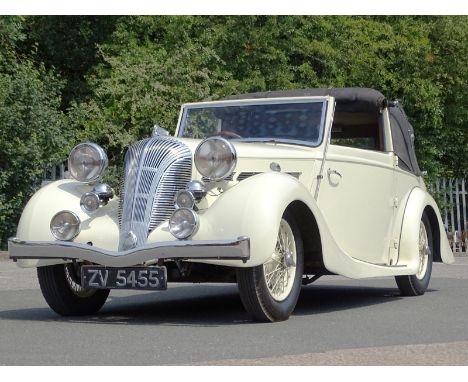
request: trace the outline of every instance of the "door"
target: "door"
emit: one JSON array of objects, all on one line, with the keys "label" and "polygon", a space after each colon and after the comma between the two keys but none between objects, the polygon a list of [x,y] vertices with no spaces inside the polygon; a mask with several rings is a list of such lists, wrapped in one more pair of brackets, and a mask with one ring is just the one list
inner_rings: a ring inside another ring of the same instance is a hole
[{"label": "door", "polygon": [[[335,124],[331,136],[331,142],[328,148],[317,201],[331,232],[340,248],[353,258],[378,265],[388,265],[392,230],[395,211],[394,205],[395,188],[394,157],[393,153],[384,151],[384,138],[380,139],[367,128],[360,130],[359,139],[346,136],[340,138],[341,129],[337,129],[338,134],[334,134]],[[364,134],[372,134],[375,139],[361,139]],[[337,145],[336,143],[347,145],[345,146]],[[350,147],[351,145],[360,147]]]}]

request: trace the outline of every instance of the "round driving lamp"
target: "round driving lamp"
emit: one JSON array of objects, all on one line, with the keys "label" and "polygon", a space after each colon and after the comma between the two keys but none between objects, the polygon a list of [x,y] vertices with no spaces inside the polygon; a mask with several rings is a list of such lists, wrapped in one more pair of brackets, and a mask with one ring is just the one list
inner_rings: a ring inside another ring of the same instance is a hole
[{"label": "round driving lamp", "polygon": [[195,152],[194,159],[195,165],[200,174],[212,181],[220,181],[232,174],[236,166],[237,156],[235,148],[233,144],[227,140],[221,137],[209,137],[201,142],[198,146]]},{"label": "round driving lamp", "polygon": [[198,216],[192,209],[186,208],[179,208],[174,211],[169,220],[169,229],[172,235],[178,239],[185,239],[189,237],[195,233],[198,227],[199,221]]},{"label": "round driving lamp", "polygon": [[71,150],[68,160],[68,170],[73,178],[80,182],[92,183],[100,179],[108,165],[108,159],[106,154],[100,146],[94,143],[87,142],[83,143],[80,143]]},{"label": "round driving lamp", "polygon": [[80,206],[83,211],[87,213],[91,213],[96,211],[100,206],[101,205],[101,201],[99,197],[96,193],[92,192],[88,192],[81,197],[80,202]]},{"label": "round driving lamp", "polygon": [[198,202],[206,196],[207,192],[205,186],[201,181],[196,180],[192,180],[186,184],[186,190],[190,192],[194,197],[197,202]]},{"label": "round driving lamp", "polygon": [[50,229],[53,236],[58,240],[65,241],[69,241],[75,238],[79,234],[81,222],[78,216],[74,213],[70,211],[61,211],[54,215],[50,223]]},{"label": "round driving lamp", "polygon": [[190,191],[186,190],[181,190],[176,193],[176,194],[174,202],[175,202],[175,206],[178,208],[188,208],[190,209],[194,207],[195,202],[195,198],[193,194]]}]

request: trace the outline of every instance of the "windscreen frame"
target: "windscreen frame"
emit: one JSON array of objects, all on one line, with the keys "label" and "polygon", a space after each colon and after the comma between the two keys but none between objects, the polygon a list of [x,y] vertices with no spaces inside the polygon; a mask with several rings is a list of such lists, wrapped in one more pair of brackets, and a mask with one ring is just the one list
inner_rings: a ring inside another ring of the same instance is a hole
[{"label": "windscreen frame", "polygon": [[312,147],[317,147],[321,146],[324,140],[326,118],[329,105],[330,97],[304,96],[306,97],[287,97],[263,98],[235,100],[229,100],[208,102],[190,103],[182,105],[178,123],[175,136],[181,138],[189,138],[183,136],[183,127],[190,109],[213,107],[240,106],[255,105],[293,104],[292,103],[302,104],[307,103],[322,103],[322,109],[319,130],[319,138],[315,143],[307,140],[280,138],[254,138],[232,139],[233,141],[246,142],[271,142],[300,145]]}]

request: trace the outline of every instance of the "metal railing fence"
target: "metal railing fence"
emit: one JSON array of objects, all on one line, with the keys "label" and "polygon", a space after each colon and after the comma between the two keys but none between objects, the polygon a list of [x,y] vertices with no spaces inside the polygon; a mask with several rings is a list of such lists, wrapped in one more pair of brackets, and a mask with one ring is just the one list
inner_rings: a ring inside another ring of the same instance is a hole
[{"label": "metal railing fence", "polygon": [[429,188],[437,200],[441,211],[442,217],[450,244],[455,253],[468,252],[468,196],[466,179],[456,178],[440,178],[433,184]]}]

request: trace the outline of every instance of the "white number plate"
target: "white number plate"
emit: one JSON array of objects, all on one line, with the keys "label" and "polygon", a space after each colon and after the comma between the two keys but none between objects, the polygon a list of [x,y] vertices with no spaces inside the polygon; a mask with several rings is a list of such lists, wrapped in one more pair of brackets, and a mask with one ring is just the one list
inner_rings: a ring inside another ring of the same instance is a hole
[{"label": "white number plate", "polygon": [[163,290],[167,289],[167,272],[166,267],[161,266],[139,267],[132,267],[120,268],[97,266],[81,266],[81,286],[99,289],[133,289],[156,290]]}]

